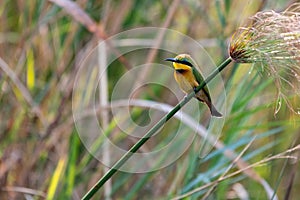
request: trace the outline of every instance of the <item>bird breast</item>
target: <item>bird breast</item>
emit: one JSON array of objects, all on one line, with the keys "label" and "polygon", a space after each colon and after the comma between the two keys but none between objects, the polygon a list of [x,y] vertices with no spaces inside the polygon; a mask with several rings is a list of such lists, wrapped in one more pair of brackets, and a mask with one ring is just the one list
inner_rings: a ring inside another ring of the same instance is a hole
[{"label": "bird breast", "polygon": [[182,90],[186,93],[188,93],[192,91],[193,89],[199,85],[196,80],[192,72],[188,70],[177,70],[174,72],[174,76],[176,81],[181,89]]}]

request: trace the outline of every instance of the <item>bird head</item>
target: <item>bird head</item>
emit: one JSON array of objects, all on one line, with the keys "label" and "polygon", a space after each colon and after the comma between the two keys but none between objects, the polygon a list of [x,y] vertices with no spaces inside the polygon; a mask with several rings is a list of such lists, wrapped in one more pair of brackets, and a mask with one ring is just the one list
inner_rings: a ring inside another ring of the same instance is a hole
[{"label": "bird head", "polygon": [[193,60],[190,55],[186,54],[180,54],[178,55],[174,58],[168,58],[164,60],[167,61],[171,61],[173,64],[173,68],[174,66],[175,70],[181,69],[186,70],[190,70],[194,67],[193,64],[194,63]]}]

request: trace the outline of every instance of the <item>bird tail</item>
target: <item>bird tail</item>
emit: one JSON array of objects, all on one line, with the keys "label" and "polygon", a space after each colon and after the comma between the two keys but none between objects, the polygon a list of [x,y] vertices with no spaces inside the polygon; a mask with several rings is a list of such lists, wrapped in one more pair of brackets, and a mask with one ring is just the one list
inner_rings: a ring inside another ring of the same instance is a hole
[{"label": "bird tail", "polygon": [[209,108],[212,116],[217,117],[222,117],[223,116],[215,107],[211,102],[207,101],[208,102],[205,102]]}]

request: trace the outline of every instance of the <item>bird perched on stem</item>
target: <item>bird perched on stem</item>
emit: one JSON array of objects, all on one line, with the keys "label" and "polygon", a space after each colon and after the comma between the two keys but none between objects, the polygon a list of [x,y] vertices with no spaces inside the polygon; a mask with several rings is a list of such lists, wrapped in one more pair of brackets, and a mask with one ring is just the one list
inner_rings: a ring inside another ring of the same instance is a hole
[{"label": "bird perched on stem", "polygon": [[[173,58],[168,58],[164,60],[167,61],[171,61],[175,70],[174,75],[176,81],[181,89],[182,90],[187,94],[191,92],[197,88],[201,83],[204,80],[201,74],[196,68],[195,62],[193,60],[190,55],[186,54],[180,54]],[[212,116],[218,117],[222,117],[222,113],[218,112],[214,105],[212,104],[210,95],[207,86],[205,86],[205,87],[195,94],[195,99],[196,98],[200,101],[205,103],[209,108]]]}]

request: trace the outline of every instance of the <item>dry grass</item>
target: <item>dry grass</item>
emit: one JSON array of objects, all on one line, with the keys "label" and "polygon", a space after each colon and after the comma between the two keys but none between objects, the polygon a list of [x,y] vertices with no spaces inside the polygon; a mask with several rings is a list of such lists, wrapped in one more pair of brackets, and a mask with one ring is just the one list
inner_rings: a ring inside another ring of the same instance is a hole
[{"label": "dry grass", "polygon": [[[0,4],[0,165],[0,199],[42,199],[54,197],[54,199],[80,199],[97,180],[103,175],[105,167],[91,156],[80,142],[72,117],[72,94],[74,79],[81,62],[97,43],[99,39],[104,39],[120,31],[136,27],[153,26],[171,28],[178,30],[196,39],[212,39],[216,42],[206,47],[217,63],[223,60],[226,52],[226,38],[230,36],[243,20],[263,8],[286,7],[286,1],[263,1],[255,0],[246,2],[234,0],[219,1],[219,5],[212,1],[139,1],[51,0],[17,1],[16,5],[7,0],[2,0]],[[223,73],[229,102],[226,122],[218,146],[204,159],[198,159],[199,147],[195,144],[179,159],[170,166],[155,172],[144,174],[119,173],[112,179],[111,192],[111,199],[132,199],[175,198],[181,195],[191,195],[195,198],[199,198],[210,188],[215,188],[212,197],[217,199],[234,193],[233,186],[238,183],[246,189],[251,199],[266,198],[266,190],[252,178],[247,178],[239,173],[252,171],[260,176],[277,194],[279,198],[296,199],[300,181],[298,177],[299,166],[297,161],[293,159],[286,161],[290,157],[300,155],[295,152],[288,152],[290,146],[299,146],[299,119],[285,110],[284,103],[275,118],[269,108],[271,91],[274,87],[271,83],[260,78],[253,72],[249,75],[247,67],[234,68]],[[132,57],[123,54],[110,68],[108,76],[109,89],[117,82],[120,75],[132,68]],[[165,88],[153,88],[143,90],[141,96],[148,100],[155,100],[173,105],[176,101]],[[156,147],[176,134],[178,121],[171,121],[166,128],[151,141],[145,150]],[[120,146],[129,147],[134,143],[136,138],[126,139],[110,118],[107,130]],[[137,58],[140,62],[153,61],[161,63],[165,54],[152,50]],[[285,82],[281,79],[283,85],[299,86],[296,77]],[[297,45],[289,41],[285,47],[295,53]],[[244,147],[251,141],[254,135],[258,135],[247,151],[243,152]],[[289,23],[289,29],[282,38],[292,38],[286,34],[296,28]],[[298,67],[294,62],[288,62],[285,68],[294,69],[294,65]],[[238,154],[243,155],[239,162],[232,162]],[[148,117],[142,112],[136,112],[136,117]],[[102,198],[106,195],[102,189],[96,198]],[[272,65],[277,71],[277,66],[284,61],[280,60]],[[254,21],[259,24],[259,19],[268,17],[259,15]],[[287,152],[281,157],[275,157],[279,152]],[[114,54],[119,55],[118,49],[114,49]],[[269,12],[275,17],[279,13]],[[255,169],[258,164],[265,164]],[[276,49],[282,50],[279,44]],[[299,36],[293,31],[294,37]],[[230,171],[225,174],[230,165]]]}]

